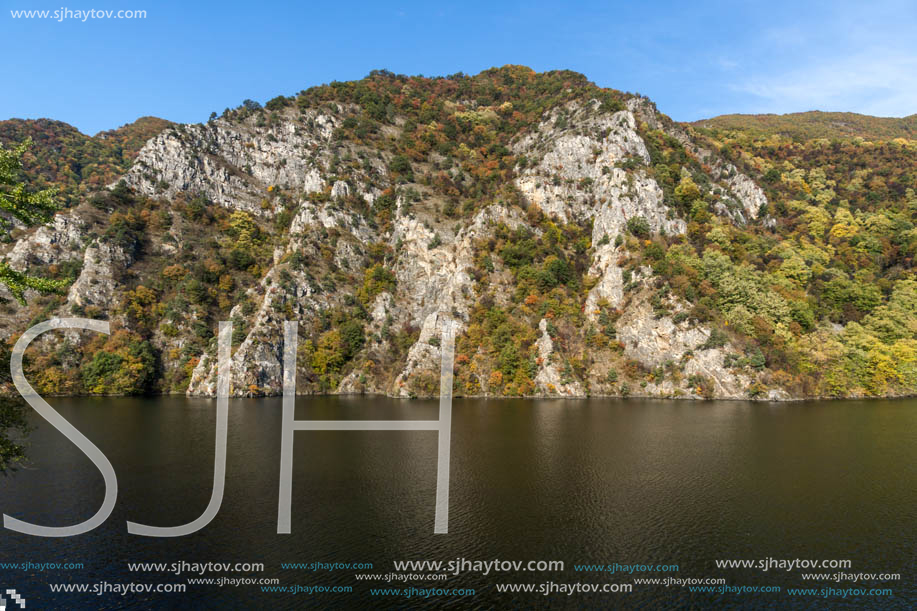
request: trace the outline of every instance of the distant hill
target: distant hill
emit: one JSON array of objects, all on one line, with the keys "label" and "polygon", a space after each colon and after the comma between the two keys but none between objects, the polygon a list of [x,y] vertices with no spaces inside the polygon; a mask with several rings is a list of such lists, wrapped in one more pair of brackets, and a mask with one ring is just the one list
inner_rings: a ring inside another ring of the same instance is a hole
[{"label": "distant hill", "polygon": [[31,137],[34,144],[25,157],[25,168],[28,178],[37,186],[58,186],[67,205],[71,205],[80,194],[98,189],[114,180],[128,169],[145,142],[173,123],[154,117],[142,117],[136,121],[114,130],[101,132],[94,136],[88,136],[69,124],[59,121],[48,119],[29,120],[15,119],[0,121],[0,143],[8,147]]},{"label": "distant hill", "polygon": [[846,112],[831,112],[811,111],[781,115],[771,114],[728,114],[690,123],[694,128],[728,130],[739,130],[758,135],[779,135],[799,140],[847,138],[861,137],[867,140],[891,140],[896,138],[917,139],[917,113],[903,118],[885,118]]}]

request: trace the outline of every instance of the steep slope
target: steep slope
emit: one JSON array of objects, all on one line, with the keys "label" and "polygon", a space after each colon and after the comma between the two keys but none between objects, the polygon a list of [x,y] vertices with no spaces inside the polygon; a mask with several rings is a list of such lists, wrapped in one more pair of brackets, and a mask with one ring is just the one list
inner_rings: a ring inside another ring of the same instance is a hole
[{"label": "steep slope", "polygon": [[[822,216],[843,207],[806,173],[812,203],[794,203],[745,145],[674,123],[646,99],[596,87],[574,72],[543,73],[508,65],[476,75],[429,79],[377,72],[360,81],[327,85],[270,101],[264,109],[251,101],[203,125],[169,126],[145,143],[121,181],[19,239],[4,255],[18,268],[75,278],[68,296],[33,297],[29,309],[5,303],[4,331],[13,337],[37,317],[73,313],[110,318],[118,330],[111,338],[67,337],[67,350],[37,350],[31,365],[39,388],[72,392],[178,392],[212,395],[215,389],[215,331],[218,320],[234,320],[233,395],[280,393],[283,320],[300,321],[299,392],[371,392],[410,397],[438,392],[439,330],[446,319],[457,323],[455,392],[460,395],[624,395],[777,399],[818,395],[901,394],[917,390],[917,324],[912,303],[913,211],[905,191],[889,200],[899,222],[873,231],[905,236],[875,277],[888,279],[856,314],[832,313],[822,277],[831,277],[841,295],[842,256],[821,247],[831,226]],[[868,380],[850,370],[856,350],[886,368]],[[896,144],[884,165],[907,167],[913,149]],[[823,223],[796,234],[797,216]],[[810,357],[815,344],[832,347],[828,353]],[[869,222],[865,216],[854,221],[865,236]],[[907,180],[894,172],[886,188]],[[878,333],[891,320],[895,331]]]}]

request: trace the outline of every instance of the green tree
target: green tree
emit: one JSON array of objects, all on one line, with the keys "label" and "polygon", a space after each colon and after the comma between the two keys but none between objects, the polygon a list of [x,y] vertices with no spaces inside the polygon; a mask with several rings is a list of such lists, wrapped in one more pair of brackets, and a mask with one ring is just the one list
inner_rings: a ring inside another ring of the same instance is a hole
[{"label": "green tree", "polygon": [[395,275],[381,264],[378,263],[365,270],[363,286],[358,293],[359,298],[365,306],[369,307],[376,296],[384,291],[390,291],[394,290],[396,282]]},{"label": "green tree", "polygon": [[156,358],[151,344],[137,334],[124,329],[119,329],[113,334],[94,352],[92,359],[85,363],[82,368],[82,380],[85,391],[92,394],[137,395],[151,391],[156,377]]},{"label": "green tree", "polygon": [[394,156],[389,166],[389,170],[395,175],[401,177],[404,181],[409,182],[413,181],[413,173],[411,164],[409,158],[404,155],[400,154]]},{"label": "green tree", "polygon": [[365,338],[362,324],[357,320],[348,320],[340,327],[342,352],[345,360],[350,360],[356,355],[363,346],[365,342]]},{"label": "green tree", "polygon": [[[5,213],[0,216],[0,239],[7,239],[12,228],[14,219],[28,226],[49,222],[58,207],[55,201],[56,190],[52,189],[30,192],[20,178],[22,171],[22,158],[25,152],[31,145],[32,140],[28,139],[13,149],[6,149],[0,143],[0,212]],[[20,304],[25,305],[24,292],[30,288],[45,293],[58,291],[68,284],[62,280],[54,280],[32,276],[12,269],[6,262],[0,260],[0,283],[7,287]]]},{"label": "green tree", "polygon": [[690,206],[693,202],[701,197],[701,193],[695,182],[688,176],[683,176],[680,181],[674,192],[677,199],[681,203],[686,207]]},{"label": "green tree", "polygon": [[633,235],[640,238],[649,238],[651,230],[648,221],[642,216],[634,216],[627,220],[626,225],[627,230]]}]

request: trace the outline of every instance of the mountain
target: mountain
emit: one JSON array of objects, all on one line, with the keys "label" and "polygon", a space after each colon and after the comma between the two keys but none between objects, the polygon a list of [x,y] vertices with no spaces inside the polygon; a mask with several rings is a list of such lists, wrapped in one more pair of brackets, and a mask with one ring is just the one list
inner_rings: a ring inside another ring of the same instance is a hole
[{"label": "mountain", "polygon": [[154,117],[143,117],[134,122],[110,131],[101,132],[92,138],[66,123],[47,119],[29,120],[15,119],[0,121],[0,144],[9,146],[31,137],[33,145],[24,159],[25,172],[31,184],[36,187],[54,186],[60,189],[64,205],[73,205],[89,191],[101,189],[126,171],[144,144],[173,123]]},{"label": "mountain", "polygon": [[164,126],[102,190],[60,171],[56,153],[32,169],[48,181],[75,182],[73,203],[48,226],[16,233],[2,255],[15,268],[73,281],[67,295],[30,295],[27,308],[6,296],[1,334],[11,340],[36,321],[66,314],[110,319],[111,336],[72,332],[38,345],[28,360],[30,378],[41,393],[215,393],[217,322],[233,320],[232,394],[277,394],[281,391],[282,322],[299,321],[298,391],[304,393],[379,393],[408,397],[438,393],[441,325],[456,320],[455,391],[456,395],[621,396],[782,399],[822,396],[893,396],[917,392],[917,280],[914,273],[917,141],[906,137],[834,140],[791,137],[747,127],[708,129],[674,123],[645,98],[597,87],[578,73],[505,66],[472,76],[412,77],[377,70],[360,81],[336,82],[260,104],[249,101],[204,124]]},{"label": "mountain", "polygon": [[869,116],[854,113],[813,111],[780,115],[770,114],[734,114],[724,115],[691,123],[694,128],[717,130],[735,130],[758,136],[774,135],[787,137],[795,140],[830,139],[847,139],[857,137],[869,140],[917,139],[917,114],[902,118],[889,118]]}]

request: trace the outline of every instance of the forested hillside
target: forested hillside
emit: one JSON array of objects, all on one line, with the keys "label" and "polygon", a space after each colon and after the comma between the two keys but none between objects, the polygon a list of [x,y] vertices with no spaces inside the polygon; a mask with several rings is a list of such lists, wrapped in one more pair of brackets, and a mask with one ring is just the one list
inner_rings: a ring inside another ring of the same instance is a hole
[{"label": "forested hillside", "polygon": [[53,186],[60,189],[62,204],[66,206],[76,204],[79,198],[108,185],[127,170],[144,144],[172,123],[153,117],[143,117],[132,123],[110,131],[101,132],[93,137],[87,136],[68,124],[50,119],[27,120],[15,119],[0,121],[0,143],[8,148],[30,138],[33,143],[24,160],[25,175],[32,187],[37,189]]},{"label": "forested hillside", "polygon": [[724,115],[691,123],[694,127],[706,129],[735,130],[757,137],[765,137],[775,135],[802,141],[821,138],[834,139],[860,138],[872,141],[886,141],[898,138],[917,140],[917,114],[901,118],[877,117],[852,113],[811,111],[781,115],[770,114],[754,115],[744,115],[740,114]]},{"label": "forested hillside", "polygon": [[509,66],[472,76],[410,77],[377,70],[360,81],[332,83],[260,104],[249,101],[200,125],[169,125],[151,118],[91,139],[56,121],[0,123],[0,139],[8,143],[31,136],[35,143],[24,166],[32,187],[60,186],[65,209],[48,228],[15,231],[2,256],[17,269],[73,282],[62,295],[29,294],[26,307],[7,297],[2,331],[9,343],[31,324],[57,314],[111,319],[111,337],[68,334],[63,343],[36,348],[28,366],[41,392],[88,393],[215,392],[215,330],[219,320],[234,321],[233,395],[263,395],[281,391],[281,321],[299,320],[298,391],[423,396],[438,392],[439,332],[445,320],[457,321],[455,392],[460,395],[625,396],[786,399],[814,396],[887,396],[917,392],[917,228],[917,146],[912,121],[819,113],[770,118],[725,116],[689,126],[673,122],[645,98],[597,87],[580,74]]},{"label": "forested hillside", "polygon": [[[758,180],[768,194],[770,214],[776,221],[772,237],[734,227],[727,228],[721,244],[734,262],[748,262],[759,274],[776,292],[801,297],[782,322],[790,333],[782,339],[774,332],[782,319],[776,312],[762,317],[773,326],[772,330],[737,307],[726,311],[734,326],[755,339],[787,373],[793,373],[805,388],[828,394],[845,394],[863,389],[869,394],[882,394],[898,381],[913,380],[917,287],[914,282],[914,259],[917,254],[917,140],[905,138],[915,118],[899,120],[862,117],[856,132],[888,134],[889,139],[839,138],[833,125],[809,124],[806,115],[788,115],[768,133],[763,124],[752,122],[747,129],[701,129],[713,146]],[[808,140],[782,135],[797,117],[802,130],[812,134]],[[835,326],[818,328],[817,321],[828,321]],[[818,380],[813,389],[809,378]],[[806,113],[827,116],[835,113]]]}]

